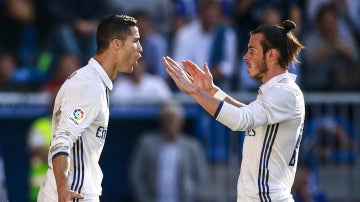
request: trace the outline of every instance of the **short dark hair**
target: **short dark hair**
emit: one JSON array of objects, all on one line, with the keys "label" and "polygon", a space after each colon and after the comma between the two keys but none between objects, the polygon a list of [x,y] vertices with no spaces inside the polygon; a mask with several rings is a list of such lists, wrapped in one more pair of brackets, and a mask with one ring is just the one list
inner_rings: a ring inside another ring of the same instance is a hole
[{"label": "short dark hair", "polygon": [[254,30],[250,32],[251,36],[253,34],[262,33],[264,36],[260,46],[262,46],[264,55],[271,49],[275,49],[279,52],[280,56],[278,60],[279,65],[284,68],[288,69],[290,63],[297,62],[296,56],[304,47],[298,40],[290,31],[296,27],[295,23],[289,20],[287,20],[278,25],[262,25],[258,27]]},{"label": "short dark hair", "polygon": [[96,35],[97,49],[97,54],[101,53],[107,49],[111,41],[115,39],[118,39],[122,41],[125,41],[127,37],[130,33],[130,27],[135,26],[137,26],[137,22],[135,18],[125,15],[111,15],[104,17],[100,22],[98,26]]}]

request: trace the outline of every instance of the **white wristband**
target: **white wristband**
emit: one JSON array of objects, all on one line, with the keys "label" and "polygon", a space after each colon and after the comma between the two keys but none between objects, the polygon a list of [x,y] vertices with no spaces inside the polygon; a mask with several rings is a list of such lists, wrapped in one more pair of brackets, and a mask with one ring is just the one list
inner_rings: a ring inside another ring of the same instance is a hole
[{"label": "white wristband", "polygon": [[227,97],[227,94],[223,91],[220,89],[212,96],[222,101]]}]

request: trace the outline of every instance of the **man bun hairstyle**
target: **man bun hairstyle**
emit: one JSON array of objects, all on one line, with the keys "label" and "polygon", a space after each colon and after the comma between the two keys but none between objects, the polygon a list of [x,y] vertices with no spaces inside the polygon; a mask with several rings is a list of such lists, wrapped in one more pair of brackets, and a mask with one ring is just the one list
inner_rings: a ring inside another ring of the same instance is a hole
[{"label": "man bun hairstyle", "polygon": [[264,56],[271,49],[276,49],[279,53],[278,63],[282,67],[288,69],[290,63],[299,62],[296,58],[301,49],[305,48],[291,32],[296,26],[294,22],[290,20],[285,20],[279,25],[262,25],[258,27],[249,34],[251,35],[260,33],[264,36],[261,43],[263,50]]},{"label": "man bun hairstyle", "polygon": [[281,27],[283,27],[284,32],[287,33],[293,29],[295,29],[296,25],[293,21],[287,20],[286,20],[281,23]]}]

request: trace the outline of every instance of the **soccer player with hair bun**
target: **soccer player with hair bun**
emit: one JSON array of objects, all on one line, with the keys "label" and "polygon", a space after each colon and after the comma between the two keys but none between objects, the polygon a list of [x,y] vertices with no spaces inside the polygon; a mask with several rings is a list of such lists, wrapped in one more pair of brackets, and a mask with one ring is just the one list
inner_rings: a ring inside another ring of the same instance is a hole
[{"label": "soccer player with hair bun", "polygon": [[302,135],[305,113],[305,107],[303,93],[295,82],[296,76],[288,72],[289,67],[292,63],[297,62],[296,57],[303,46],[290,31],[296,27],[292,21],[287,20],[279,25],[262,25],[250,32],[250,38],[247,51],[244,57],[250,77],[261,80],[262,84],[259,88],[256,100],[248,104],[241,103],[228,95],[213,83],[212,76],[206,63],[204,67],[204,71],[191,61],[187,60],[182,61],[185,71],[177,63],[167,56],[163,58],[168,73],[180,90],[189,95],[217,120],[234,131],[246,131],[241,167],[237,188],[237,202],[263,201],[290,202],[295,201],[290,193],[296,172],[298,153]]}]

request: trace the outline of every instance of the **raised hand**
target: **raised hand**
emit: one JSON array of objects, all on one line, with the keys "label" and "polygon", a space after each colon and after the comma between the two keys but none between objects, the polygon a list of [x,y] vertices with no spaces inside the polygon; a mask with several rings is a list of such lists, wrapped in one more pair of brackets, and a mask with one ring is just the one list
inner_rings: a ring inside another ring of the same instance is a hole
[{"label": "raised hand", "polygon": [[213,82],[213,78],[206,63],[204,65],[204,71],[199,68],[196,64],[189,60],[186,60],[182,62],[182,63],[188,73],[191,75],[192,79],[192,83],[203,90],[212,95],[218,90],[218,87],[215,86]]},{"label": "raised hand", "polygon": [[178,88],[185,93],[189,94],[193,93],[196,89],[196,87],[193,83],[193,77],[183,70],[178,64],[178,63],[173,60],[169,57],[163,57],[163,63],[164,63],[166,67],[166,71],[169,75],[174,81]]}]

